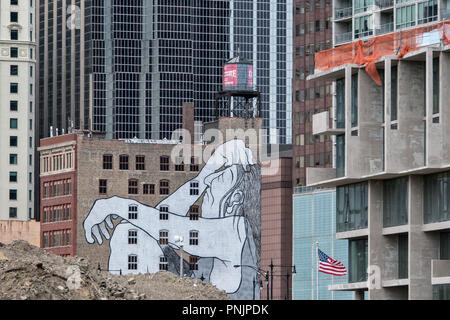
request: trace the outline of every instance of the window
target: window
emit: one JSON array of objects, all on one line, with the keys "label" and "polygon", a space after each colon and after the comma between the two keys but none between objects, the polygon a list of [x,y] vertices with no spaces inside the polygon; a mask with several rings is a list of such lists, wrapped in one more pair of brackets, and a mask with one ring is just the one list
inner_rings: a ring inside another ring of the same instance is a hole
[{"label": "window", "polygon": [[445,231],[447,232],[440,232],[440,246],[439,259],[442,260],[450,260],[450,231]]},{"label": "window", "polygon": [[391,227],[395,226],[404,225],[408,223],[408,177],[401,178],[388,180],[383,181],[383,227]]},{"label": "window", "polygon": [[195,230],[193,230],[188,233],[190,234],[189,243],[191,245],[198,245],[199,240],[198,239],[199,232]]},{"label": "window", "polygon": [[437,0],[429,0],[431,1],[427,1],[419,3],[418,4],[418,24],[423,24],[431,22],[437,20],[438,16],[438,7]]},{"label": "window", "polygon": [[18,58],[18,48],[16,47],[11,47],[10,50],[10,57],[13,58]]},{"label": "window", "polygon": [[10,93],[15,94],[19,93],[18,92],[18,83],[10,83]]},{"label": "window", "polygon": [[433,114],[438,114],[439,112],[439,96],[440,92],[439,87],[440,83],[439,64],[439,58],[434,58],[433,61]]},{"label": "window", "polygon": [[136,179],[129,179],[128,184],[128,194],[138,194],[138,180]]},{"label": "window", "polygon": [[11,30],[10,31],[10,39],[13,40],[18,40],[18,30],[14,29],[13,29]]},{"label": "window", "polygon": [[138,259],[137,255],[128,255],[128,270],[137,270],[138,263]]},{"label": "window", "polygon": [[18,101],[14,100],[10,101],[10,111],[18,111]]},{"label": "window", "polygon": [[177,159],[177,163],[175,165],[175,171],[182,172],[180,171],[184,171],[184,161],[183,163],[182,159]]},{"label": "window", "polygon": [[16,136],[10,136],[10,146],[13,147],[17,147],[18,143],[18,137]]},{"label": "window", "polygon": [[337,232],[341,232],[353,230],[363,229],[367,228],[368,218],[367,214],[368,212],[368,187],[367,183],[360,183],[337,187],[336,194],[336,213],[337,219],[336,224]]},{"label": "window", "polygon": [[160,195],[168,195],[169,193],[169,181],[165,180],[161,180],[160,183]]},{"label": "window", "polygon": [[373,0],[354,0],[354,2],[355,10],[354,8],[355,14],[367,11],[368,7],[373,4]]},{"label": "window", "polygon": [[447,171],[443,173],[427,175],[424,176],[424,187],[423,191],[424,197],[424,223],[432,223],[437,222],[450,221],[450,190],[449,186],[450,182],[450,172]]},{"label": "window", "polygon": [[128,212],[128,219],[131,220],[136,220],[138,217],[138,207],[135,205],[129,205]]},{"label": "window", "polygon": [[401,7],[396,9],[396,29],[401,29],[413,26],[415,25],[415,4],[413,5]]},{"label": "window", "polygon": [[128,244],[137,244],[137,235],[138,231],[136,230],[129,230],[128,233]]},{"label": "window", "polygon": [[161,271],[168,271],[168,261],[166,257],[164,256],[160,256],[160,260],[159,269]]},{"label": "window", "polygon": [[160,212],[159,215],[160,220],[165,220],[166,222],[169,218],[169,213],[168,215],[169,210],[168,206],[161,206],[159,209]]},{"label": "window", "polygon": [[354,34],[355,38],[360,38],[370,36],[373,34],[373,15],[368,15],[366,16],[358,17],[354,18]]},{"label": "window", "polygon": [[103,169],[105,170],[109,170],[113,169],[113,155],[103,155]]},{"label": "window", "polygon": [[17,172],[9,172],[9,182],[17,182]]},{"label": "window", "polygon": [[10,159],[9,164],[14,165],[18,164],[18,155],[16,154],[10,154],[10,158],[9,156]]},{"label": "window", "polygon": [[195,271],[198,270],[198,265],[199,257],[195,256],[190,256],[189,259],[189,268],[191,271]]},{"label": "window", "polygon": [[103,179],[100,179],[99,182],[99,194],[107,194],[107,180]]},{"label": "window", "polygon": [[151,195],[155,194],[155,185],[153,184],[144,184],[143,187],[143,194],[151,194]]},{"label": "window", "polygon": [[119,169],[122,170],[129,170],[129,156],[127,155],[120,155],[119,158]]},{"label": "window", "polygon": [[450,284],[441,284],[439,285],[434,285],[432,286],[433,290],[433,300],[450,300]]},{"label": "window", "polygon": [[10,189],[9,192],[9,200],[17,200],[17,190],[15,189]]},{"label": "window", "polygon": [[189,219],[192,221],[198,221],[199,219],[199,207],[200,206],[194,205],[190,207],[189,215]]},{"label": "window", "polygon": [[398,80],[397,82],[398,76],[398,70],[397,66],[395,66],[391,68],[391,115],[391,121],[396,121],[397,119],[397,94]]},{"label": "window", "polygon": [[9,218],[17,218],[17,208],[15,207],[9,207]]},{"label": "window", "polygon": [[194,181],[190,182],[190,193],[191,197],[193,195],[199,195],[199,185],[198,181]]},{"label": "window", "polygon": [[14,23],[16,22],[17,24],[18,20],[18,12],[11,12],[10,15],[10,22]]},{"label": "window", "polygon": [[161,156],[160,159],[160,170],[163,171],[169,171],[169,157],[167,156]]},{"label": "window", "polygon": [[17,76],[18,74],[18,65],[10,65],[10,75],[13,76]]},{"label": "window", "polygon": [[162,245],[168,245],[168,235],[170,233],[166,230],[161,230],[159,233],[159,244]]},{"label": "window", "polygon": [[409,235],[405,234],[403,235],[399,235],[398,238],[398,279],[404,279],[408,278],[408,236]]},{"label": "window", "polygon": [[351,86],[351,127],[357,127],[358,125],[358,76],[359,75],[356,74],[352,75]]},{"label": "window", "polygon": [[16,118],[10,118],[10,129],[17,129],[18,127],[18,119]]},{"label": "window", "polygon": [[198,158],[194,157],[191,157],[190,170],[191,172],[195,172],[199,171],[199,167],[198,162],[199,164]]},{"label": "window", "polygon": [[349,240],[349,263],[348,278],[349,283],[362,282],[367,280],[368,256],[368,239],[362,239],[360,240]]},{"label": "window", "polygon": [[18,0],[11,0],[10,3],[12,5],[18,5]]},{"label": "window", "polygon": [[136,156],[136,162],[135,167],[136,165],[136,170],[145,170],[145,156],[139,155],[141,156]]}]

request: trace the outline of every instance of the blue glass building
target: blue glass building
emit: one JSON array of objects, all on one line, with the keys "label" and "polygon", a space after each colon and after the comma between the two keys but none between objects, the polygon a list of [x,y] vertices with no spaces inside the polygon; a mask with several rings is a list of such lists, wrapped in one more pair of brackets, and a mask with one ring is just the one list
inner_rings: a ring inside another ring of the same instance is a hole
[{"label": "blue glass building", "polygon": [[[336,203],[336,193],[334,189],[315,189],[304,187],[302,188],[296,188],[293,198],[293,262],[296,267],[296,274],[293,275],[293,280],[292,284],[294,300],[317,300],[317,255],[316,242],[319,242],[319,248],[325,253],[331,257],[343,263],[348,270],[348,240],[336,240],[336,225],[335,221]],[[333,284],[344,283],[348,283],[348,276],[334,276],[322,273],[318,273],[318,300],[349,300],[353,298],[352,292],[334,291],[329,291],[328,286]]]}]

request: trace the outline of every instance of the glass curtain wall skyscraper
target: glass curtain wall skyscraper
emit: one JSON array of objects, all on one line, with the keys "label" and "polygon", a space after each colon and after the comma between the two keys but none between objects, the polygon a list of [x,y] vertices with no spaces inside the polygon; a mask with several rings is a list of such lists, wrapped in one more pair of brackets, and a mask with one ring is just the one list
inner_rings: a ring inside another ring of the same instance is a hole
[{"label": "glass curtain wall skyscraper", "polygon": [[292,127],[291,123],[292,103],[292,0],[181,0],[177,1],[157,0],[150,1],[140,0],[39,0],[40,34],[39,59],[39,134],[40,138],[50,136],[50,127],[59,128],[59,132],[72,128],[104,132],[108,138],[170,139],[173,131],[182,125],[182,103],[193,101],[195,120],[205,122],[215,120],[215,96],[222,88],[222,66],[226,60],[239,54],[243,58],[253,62],[255,87],[261,92],[263,125],[271,143],[291,143]]}]

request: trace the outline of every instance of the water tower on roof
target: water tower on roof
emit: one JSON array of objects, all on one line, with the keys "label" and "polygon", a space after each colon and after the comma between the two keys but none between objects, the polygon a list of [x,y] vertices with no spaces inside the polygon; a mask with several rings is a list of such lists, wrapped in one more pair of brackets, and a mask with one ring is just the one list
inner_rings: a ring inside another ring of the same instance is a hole
[{"label": "water tower on roof", "polygon": [[261,97],[254,84],[254,80],[253,63],[240,57],[238,51],[238,56],[228,60],[223,66],[222,81],[222,91],[216,94],[216,116],[252,118],[255,117],[260,117],[261,109]]}]

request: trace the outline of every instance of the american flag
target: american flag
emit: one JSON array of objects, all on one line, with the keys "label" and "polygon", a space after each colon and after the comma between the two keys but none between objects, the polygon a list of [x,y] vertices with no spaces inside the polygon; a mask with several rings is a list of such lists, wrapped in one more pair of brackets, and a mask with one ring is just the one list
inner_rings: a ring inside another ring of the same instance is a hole
[{"label": "american flag", "polygon": [[318,248],[319,263],[319,267],[318,271],[321,272],[337,276],[342,276],[346,275],[346,269],[344,265],[340,262],[331,258],[319,249]]}]

